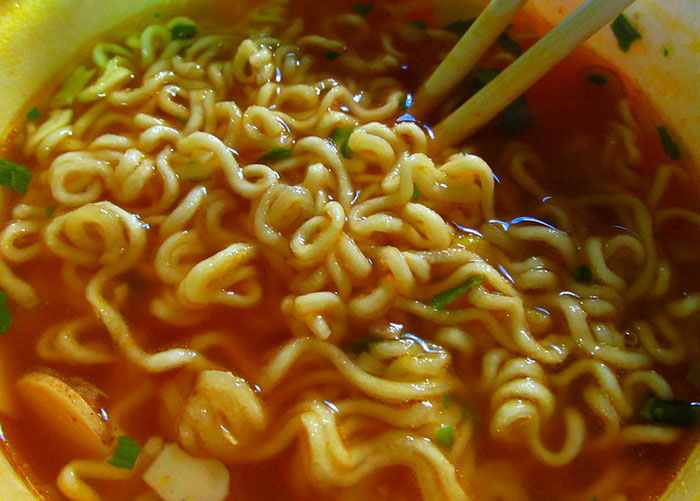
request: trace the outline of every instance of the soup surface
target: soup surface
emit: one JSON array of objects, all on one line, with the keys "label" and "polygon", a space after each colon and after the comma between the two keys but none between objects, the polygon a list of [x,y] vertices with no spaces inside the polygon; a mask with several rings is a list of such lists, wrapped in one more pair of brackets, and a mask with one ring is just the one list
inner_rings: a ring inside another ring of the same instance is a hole
[{"label": "soup surface", "polygon": [[657,498],[694,444],[700,358],[700,238],[696,183],[671,134],[614,71],[580,49],[463,146],[431,152],[431,125],[488,82],[539,38],[536,22],[520,17],[498,40],[458,90],[430,117],[411,116],[411,95],[468,26],[466,18],[444,25],[428,10],[411,3],[364,4],[294,0],[241,8],[223,6],[185,18],[164,19],[156,12],[147,27],[127,37],[106,37],[86,49],[56,87],[47,88],[7,136],[0,173],[0,312],[0,405],[3,447],[46,499],[384,499],[633,500]]}]

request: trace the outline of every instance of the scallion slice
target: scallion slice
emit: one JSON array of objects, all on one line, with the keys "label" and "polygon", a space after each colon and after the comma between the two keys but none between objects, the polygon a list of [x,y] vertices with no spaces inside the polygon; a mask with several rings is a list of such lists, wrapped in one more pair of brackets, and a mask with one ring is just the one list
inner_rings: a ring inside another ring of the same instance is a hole
[{"label": "scallion slice", "polygon": [[32,174],[26,166],[12,162],[6,159],[0,159],[0,185],[5,186],[11,190],[21,194],[25,194],[32,177]]},{"label": "scallion slice", "polygon": [[25,117],[27,121],[35,121],[41,118],[41,114],[37,108],[33,106],[26,115]]},{"label": "scallion slice", "polygon": [[116,467],[124,469],[132,469],[136,462],[140,453],[141,448],[129,435],[123,435],[118,438],[117,446],[111,458],[107,462]]},{"label": "scallion slice", "polygon": [[435,436],[436,441],[439,446],[445,449],[450,450],[454,442],[454,427],[449,425],[442,424],[436,429]]},{"label": "scallion slice", "polygon": [[443,27],[444,30],[449,31],[458,35],[461,36],[468,30],[475,21],[475,19],[471,19],[467,20],[457,20]]},{"label": "scallion slice", "polygon": [[279,147],[271,150],[258,158],[257,162],[273,162],[290,158],[292,157],[292,150],[289,148]]},{"label": "scallion slice", "polygon": [[382,341],[382,339],[377,337],[366,337],[364,338],[359,338],[355,340],[349,345],[348,349],[353,353],[358,354],[368,349],[370,345],[376,342]]},{"label": "scallion slice", "polygon": [[672,160],[677,161],[681,159],[682,155],[680,148],[676,142],[672,138],[668,130],[665,126],[658,126],[657,129],[662,145],[663,149],[666,153]]},{"label": "scallion slice", "polygon": [[198,32],[198,28],[197,25],[192,23],[178,22],[171,27],[171,36],[173,40],[185,40],[190,39],[196,36]]},{"label": "scallion slice", "polygon": [[574,279],[578,282],[584,283],[588,283],[592,282],[593,278],[593,274],[591,268],[587,265],[581,265],[574,269],[573,274]]},{"label": "scallion slice", "polygon": [[611,27],[617,39],[619,48],[625,52],[629,51],[630,47],[634,41],[642,38],[641,34],[639,33],[624,14],[621,14],[612,22]]},{"label": "scallion slice", "polygon": [[358,3],[353,6],[353,12],[363,17],[367,17],[374,9],[374,5],[361,3]]},{"label": "scallion slice", "polygon": [[0,290],[0,334],[3,334],[7,332],[12,324],[13,319],[11,310],[8,303],[7,296],[7,292]]},{"label": "scallion slice", "polygon": [[442,400],[442,405],[443,409],[447,409],[449,407],[450,399],[450,395],[448,394],[444,394]]},{"label": "scallion slice", "polygon": [[482,282],[484,277],[480,275],[477,275],[470,278],[461,285],[451,289],[442,292],[433,297],[431,301],[432,306],[437,310],[441,310],[456,300],[460,296]]},{"label": "scallion slice", "polygon": [[342,156],[347,159],[351,158],[352,154],[349,145],[349,138],[352,132],[351,128],[345,127],[336,127],[331,134],[331,139],[338,148]]},{"label": "scallion slice", "polygon": [[429,26],[427,22],[421,19],[415,19],[417,20],[413,20],[411,24],[417,28],[423,30],[427,29]]},{"label": "scallion slice", "polygon": [[56,95],[53,100],[53,105],[59,107],[68,106],[72,105],[74,101],[96,72],[96,69],[88,70],[83,66],[79,66],[74,72],[66,81],[61,89]]},{"label": "scallion slice", "polygon": [[700,416],[700,403],[694,402],[687,402],[676,400],[663,400],[654,396],[650,396],[640,414],[642,418],[652,423],[681,427],[692,427],[696,425]]}]

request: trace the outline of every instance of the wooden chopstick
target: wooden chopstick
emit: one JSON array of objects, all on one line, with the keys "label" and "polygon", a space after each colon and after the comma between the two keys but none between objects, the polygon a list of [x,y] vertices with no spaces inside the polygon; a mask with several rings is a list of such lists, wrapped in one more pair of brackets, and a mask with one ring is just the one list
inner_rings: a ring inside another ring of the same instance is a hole
[{"label": "wooden chopstick", "polygon": [[433,128],[435,138],[431,146],[435,151],[460,142],[494,117],[578,46],[611,21],[635,0],[588,0],[536,43],[505,70],[451,114]]},{"label": "wooden chopstick", "polygon": [[411,114],[418,118],[425,117],[473,68],[482,56],[504,30],[522,6],[528,0],[491,0],[474,22],[431,75],[416,93],[411,108]]}]

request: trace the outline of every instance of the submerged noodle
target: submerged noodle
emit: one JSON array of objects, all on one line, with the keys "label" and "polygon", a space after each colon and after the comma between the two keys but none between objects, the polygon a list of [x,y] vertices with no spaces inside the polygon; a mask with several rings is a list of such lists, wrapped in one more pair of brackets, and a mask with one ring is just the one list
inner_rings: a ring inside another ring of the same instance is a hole
[{"label": "submerged noodle", "polygon": [[[59,473],[56,487],[71,501],[94,501],[104,495],[94,480],[128,484],[139,500],[151,497],[138,479],[168,441],[176,441],[188,454],[219,459],[231,467],[278,458],[295,443],[292,489],[304,498],[313,489],[341,488],[353,500],[363,495],[362,483],[382,483],[381,471],[398,466],[409,469],[423,499],[532,499],[521,471],[500,459],[479,460],[477,431],[554,469],[606,447],[619,451],[637,444],[670,444],[682,433],[635,418],[640,400],[649,394],[670,400],[676,389],[660,367],[685,366],[691,345],[683,335],[684,321],[700,311],[699,291],[678,298],[670,284],[678,271],[656,241],[655,232],[678,218],[697,228],[700,216],[692,210],[662,206],[670,182],[687,175],[678,165],[660,166],[650,186],[639,171],[638,126],[624,99],[600,157],[600,169],[621,179],[626,189],[601,188],[541,204],[532,216],[499,222],[498,189],[488,163],[465,149],[429,154],[430,133],[415,121],[397,121],[407,90],[392,74],[409,59],[402,40],[417,33],[406,23],[392,22],[377,36],[364,16],[354,13],[333,15],[314,27],[294,18],[283,1],[255,9],[235,28],[173,40],[172,26],[195,23],[185,17],[150,26],[122,43],[97,43],[88,68],[96,73],[76,96],[76,107],[50,106],[41,122],[28,124],[22,152],[41,166],[35,181],[57,207],[52,215],[26,201],[16,205],[0,237],[0,286],[19,307],[34,308],[43,294],[18,267],[51,256],[72,299],[74,316],[46,326],[35,345],[38,358],[49,366],[109,366],[121,357],[159,383],[146,391],[156,393],[162,429],[147,441],[134,470],[119,470],[101,458],[73,459]],[[237,337],[257,334],[210,328],[209,318],[226,307],[241,315],[273,300],[288,330],[261,364],[252,361]],[[547,193],[544,160],[528,144],[512,141],[503,155],[513,185],[525,196],[541,199]],[[107,410],[116,429],[126,429],[130,413],[152,397],[134,389]],[[476,277],[481,280],[451,304],[437,309],[433,298]],[[599,478],[590,495],[615,496],[624,487],[622,476]],[[152,327],[184,329],[185,335],[163,343],[148,343]],[[598,209],[611,213],[615,226],[599,232],[588,220]],[[428,40],[453,40],[448,31],[433,29],[418,34]],[[659,306],[642,313],[631,304],[650,296]],[[149,295],[139,295],[133,277],[149,283]],[[485,414],[476,419],[468,409],[485,400]],[[591,281],[574,278],[580,265],[590,268]],[[435,432],[441,427],[454,433],[447,444]],[[281,289],[271,293],[269,276],[277,274]],[[509,62],[508,54],[498,51],[492,60]],[[361,49],[373,40],[380,45],[374,52]],[[348,130],[344,141],[333,133]]]}]

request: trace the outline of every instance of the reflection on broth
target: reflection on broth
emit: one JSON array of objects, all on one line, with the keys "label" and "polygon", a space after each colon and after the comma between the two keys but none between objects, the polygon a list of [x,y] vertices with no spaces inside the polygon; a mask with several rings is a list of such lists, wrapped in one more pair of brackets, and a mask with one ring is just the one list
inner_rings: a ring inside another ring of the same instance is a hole
[{"label": "reflection on broth", "polygon": [[[697,405],[700,301],[696,183],[671,137],[610,68],[582,50],[560,65],[490,125],[459,148],[431,153],[431,129],[410,115],[411,93],[456,41],[466,22],[440,27],[427,10],[406,4],[313,3],[298,0],[260,5],[230,22],[224,8],[190,18],[154,19],[148,27],[125,38],[96,42],[56,88],[50,88],[9,134],[0,173],[0,291],[0,356],[4,386],[0,403],[6,450],[46,499],[97,500],[347,499],[614,500],[653,498],[661,493],[693,444]],[[538,38],[529,20],[521,17],[484,57],[470,77],[426,123],[433,123],[478,89]]]}]

